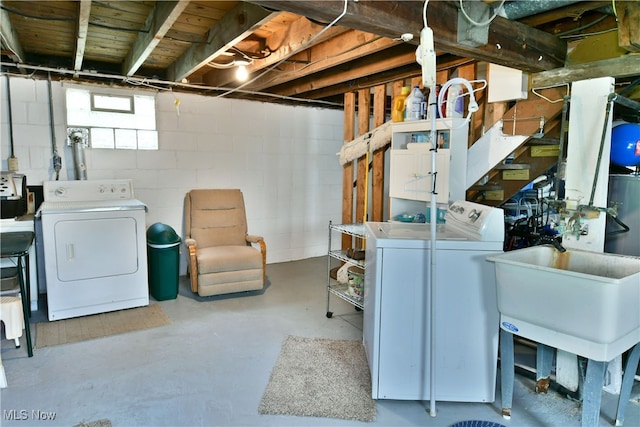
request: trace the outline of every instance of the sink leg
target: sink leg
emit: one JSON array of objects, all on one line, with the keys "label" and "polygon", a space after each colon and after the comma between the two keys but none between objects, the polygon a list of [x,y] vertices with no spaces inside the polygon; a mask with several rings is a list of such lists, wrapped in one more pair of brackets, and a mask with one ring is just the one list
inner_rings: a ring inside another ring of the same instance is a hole
[{"label": "sink leg", "polygon": [[634,382],[634,378],[640,359],[640,343],[635,345],[629,355],[625,366],[624,371],[617,409],[615,426],[622,426],[624,419],[624,414],[629,400],[632,387]]},{"label": "sink leg", "polygon": [[591,427],[599,425],[600,407],[602,395],[602,389],[604,385],[604,376],[607,366],[607,362],[588,360],[587,371],[585,380],[584,395],[582,405],[582,427]]},{"label": "sink leg", "polygon": [[536,382],[535,393],[547,393],[550,383],[550,375],[553,358],[554,348],[548,346],[540,343],[537,345],[536,360]]},{"label": "sink leg", "polygon": [[514,352],[513,335],[505,330],[500,329],[500,356],[501,386],[502,410],[502,416],[506,419],[510,419],[511,415],[512,402],[514,382],[515,373],[514,358]]}]

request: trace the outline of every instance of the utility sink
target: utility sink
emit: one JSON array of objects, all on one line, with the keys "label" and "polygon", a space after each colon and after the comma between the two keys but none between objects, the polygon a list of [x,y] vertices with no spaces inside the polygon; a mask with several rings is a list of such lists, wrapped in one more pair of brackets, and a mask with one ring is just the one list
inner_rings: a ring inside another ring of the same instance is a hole
[{"label": "utility sink", "polygon": [[488,261],[495,262],[498,308],[501,315],[501,328],[523,337],[597,361],[610,361],[640,341],[640,257],[636,257],[569,249],[564,254],[551,245],[545,245],[516,250],[487,257]]}]

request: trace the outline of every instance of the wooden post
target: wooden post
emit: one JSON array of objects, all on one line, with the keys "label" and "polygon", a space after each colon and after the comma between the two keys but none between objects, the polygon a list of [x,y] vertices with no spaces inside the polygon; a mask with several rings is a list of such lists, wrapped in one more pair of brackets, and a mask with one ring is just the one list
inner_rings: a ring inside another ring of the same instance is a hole
[{"label": "wooden post", "polygon": [[[356,200],[356,214],[355,223],[363,223],[365,215],[368,209],[364,204],[368,204],[366,200],[367,190],[367,185],[368,165],[366,155],[364,155],[357,160]],[[358,90],[358,136],[363,135],[370,131],[370,105],[371,107],[370,88]]]},{"label": "wooden post", "polygon": [[[343,189],[342,212],[342,222],[346,224],[353,222],[353,189],[354,167],[353,162],[348,162],[343,167]],[[344,94],[344,123],[343,138],[345,143],[354,140],[355,112],[355,93],[349,92]],[[351,247],[351,236],[342,233],[342,248],[346,249]]]},{"label": "wooden post", "polygon": [[[371,214],[369,220],[378,222],[383,221],[384,213],[384,155],[387,147],[376,150],[373,154],[371,173],[371,193],[370,197],[371,203]],[[378,127],[385,123],[386,119],[386,85],[379,85],[374,87],[373,124],[374,128]]]}]

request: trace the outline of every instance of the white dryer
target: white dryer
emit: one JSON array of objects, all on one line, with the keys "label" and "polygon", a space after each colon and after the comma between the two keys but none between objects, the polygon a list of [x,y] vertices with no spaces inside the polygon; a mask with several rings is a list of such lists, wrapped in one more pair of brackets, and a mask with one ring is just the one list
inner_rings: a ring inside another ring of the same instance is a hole
[{"label": "white dryer", "polygon": [[118,180],[64,181],[44,182],[44,201],[37,212],[41,222],[41,233],[47,294],[48,320],[56,320],[149,305],[145,227],[146,205],[134,197],[132,180]]}]

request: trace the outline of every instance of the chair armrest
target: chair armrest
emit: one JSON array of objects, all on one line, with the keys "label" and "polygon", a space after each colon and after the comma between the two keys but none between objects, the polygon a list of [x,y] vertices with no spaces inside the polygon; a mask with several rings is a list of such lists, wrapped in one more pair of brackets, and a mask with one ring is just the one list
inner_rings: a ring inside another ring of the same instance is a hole
[{"label": "chair armrest", "polygon": [[264,240],[262,236],[252,235],[247,234],[245,237],[248,243],[257,243]]},{"label": "chair armrest", "polygon": [[192,246],[197,247],[197,243],[195,239],[189,238],[185,238],[184,242],[187,247],[191,247]]},{"label": "chair armrest", "polygon": [[247,242],[250,244],[253,243],[259,244],[260,248],[260,251],[262,255],[263,273],[263,284],[266,280],[266,254],[267,250],[266,245],[262,236],[252,235],[247,234],[245,237]]}]

